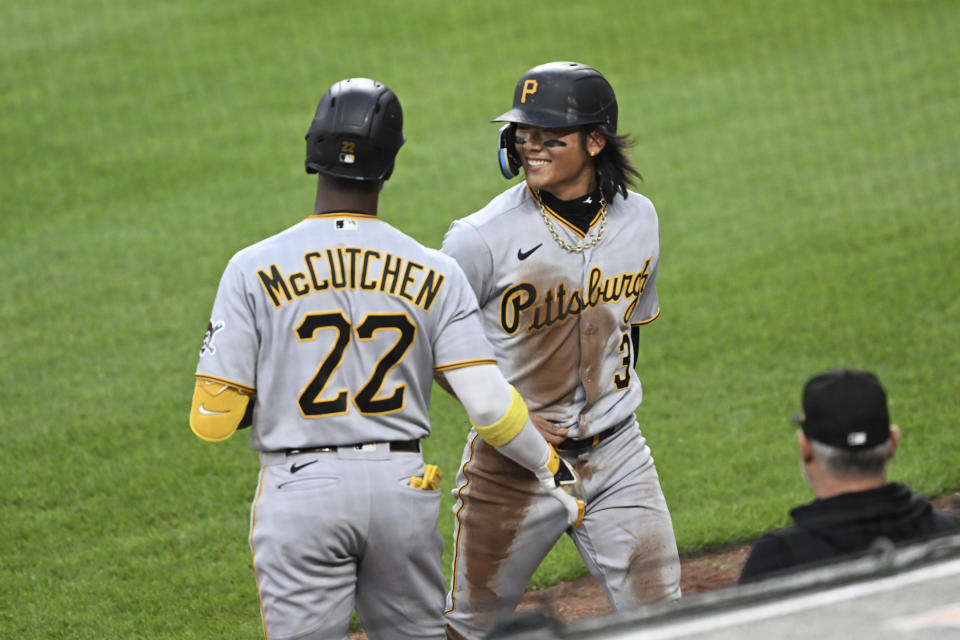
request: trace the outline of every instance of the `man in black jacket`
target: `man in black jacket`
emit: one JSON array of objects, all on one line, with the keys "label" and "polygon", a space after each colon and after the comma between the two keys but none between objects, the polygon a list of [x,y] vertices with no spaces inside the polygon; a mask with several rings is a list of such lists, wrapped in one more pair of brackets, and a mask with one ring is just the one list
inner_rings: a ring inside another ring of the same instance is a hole
[{"label": "man in black jacket", "polygon": [[741,584],[865,551],[878,539],[885,538],[894,543],[903,543],[960,530],[960,524],[952,514],[933,510],[928,501],[905,485],[886,482],[885,463],[895,452],[901,436],[900,428],[890,424],[885,391],[873,373],[844,369],[837,369],[819,374],[808,381],[803,390],[802,411],[793,416],[793,422],[800,426],[797,435],[805,478],[814,490],[816,500],[791,511],[796,525],[766,534],[753,546],[740,575]]}]

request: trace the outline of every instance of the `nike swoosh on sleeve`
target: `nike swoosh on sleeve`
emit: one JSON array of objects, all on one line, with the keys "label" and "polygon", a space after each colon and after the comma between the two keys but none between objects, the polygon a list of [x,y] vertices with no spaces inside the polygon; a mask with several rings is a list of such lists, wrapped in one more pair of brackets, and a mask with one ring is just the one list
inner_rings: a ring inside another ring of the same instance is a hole
[{"label": "nike swoosh on sleeve", "polygon": [[219,415],[224,414],[229,412],[229,410],[219,411],[206,409],[202,403],[198,408],[198,412],[203,415]]}]

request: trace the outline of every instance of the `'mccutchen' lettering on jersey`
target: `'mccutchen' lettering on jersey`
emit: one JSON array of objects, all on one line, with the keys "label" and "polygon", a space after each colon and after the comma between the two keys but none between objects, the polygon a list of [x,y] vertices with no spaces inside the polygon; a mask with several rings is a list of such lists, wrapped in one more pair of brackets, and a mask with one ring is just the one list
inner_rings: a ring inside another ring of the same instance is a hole
[{"label": "'mccutchen' lettering on jersey", "polygon": [[642,269],[634,273],[626,272],[613,276],[604,276],[602,270],[595,266],[590,270],[586,294],[578,287],[569,291],[565,282],[561,282],[553,289],[548,289],[541,300],[536,287],[532,283],[522,282],[510,287],[502,294],[500,301],[500,327],[509,335],[513,335],[519,330],[525,311],[529,321],[526,328],[528,332],[535,332],[580,314],[587,309],[602,304],[614,303],[624,299],[631,300],[623,315],[623,322],[627,324],[648,282],[651,257],[646,258]]},{"label": "'mccutchen' lettering on jersey", "polygon": [[276,309],[296,298],[332,289],[374,291],[405,299],[428,312],[443,285],[445,276],[434,269],[389,253],[357,247],[327,248],[324,252],[312,251],[303,256],[304,270],[285,274],[274,264],[256,271],[260,281]]}]

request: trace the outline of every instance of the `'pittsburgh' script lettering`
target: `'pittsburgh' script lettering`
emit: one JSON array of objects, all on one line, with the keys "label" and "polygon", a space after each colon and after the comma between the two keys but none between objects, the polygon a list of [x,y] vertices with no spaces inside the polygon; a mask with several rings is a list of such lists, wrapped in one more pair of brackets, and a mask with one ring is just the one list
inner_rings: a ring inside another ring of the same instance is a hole
[{"label": "'pittsburgh' script lettering", "polygon": [[598,305],[616,302],[622,299],[631,300],[623,314],[623,322],[627,324],[649,279],[648,268],[652,258],[647,258],[642,269],[634,273],[625,272],[618,275],[605,277],[599,267],[591,267],[585,292],[579,288],[568,291],[566,284],[562,281],[553,289],[548,289],[540,301],[536,286],[529,283],[519,283],[507,289],[501,297],[500,312],[501,328],[511,336],[519,330],[524,312],[530,319],[526,329],[532,333],[580,314],[587,309]]}]

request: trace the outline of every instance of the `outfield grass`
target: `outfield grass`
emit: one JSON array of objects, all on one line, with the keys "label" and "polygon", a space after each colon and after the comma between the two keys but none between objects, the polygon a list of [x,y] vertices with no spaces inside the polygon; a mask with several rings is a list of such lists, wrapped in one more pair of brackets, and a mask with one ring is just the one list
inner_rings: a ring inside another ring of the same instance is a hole
[{"label": "outfield grass", "polygon": [[[635,158],[661,216],[663,256],[659,285],[663,316],[643,331],[639,370],[646,394],[639,418],[654,452],[683,552],[744,540],[786,522],[789,507],[810,497],[800,477],[787,417],[796,409],[803,380],[820,369],[846,364],[875,370],[889,389],[892,416],[906,434],[890,475],[929,495],[960,489],[958,355],[960,239],[960,131],[955,63],[960,55],[960,5],[952,1],[698,1],[513,3],[196,1],[163,3],[9,0],[0,6],[0,136],[2,231],[0,418],[4,436],[0,481],[7,490],[0,512],[0,636],[48,638],[254,638],[262,636],[246,536],[257,462],[243,435],[214,446],[194,438],[186,424],[197,354],[220,274],[232,252],[295,222],[311,211],[315,183],[302,172],[303,137],[317,100],[330,83],[348,76],[376,77],[396,90],[405,108],[407,141],[384,193],[381,216],[436,247],[451,220],[478,208],[507,185],[493,164],[496,126],[487,121],[508,107],[514,81],[530,66],[557,58],[583,61],[603,70],[619,93],[621,130],[636,135]],[[451,489],[467,424],[461,408],[438,391],[426,457],[441,464]],[[571,544],[558,546],[533,581],[539,587],[584,573]],[[441,514],[448,571],[451,513]]]}]

